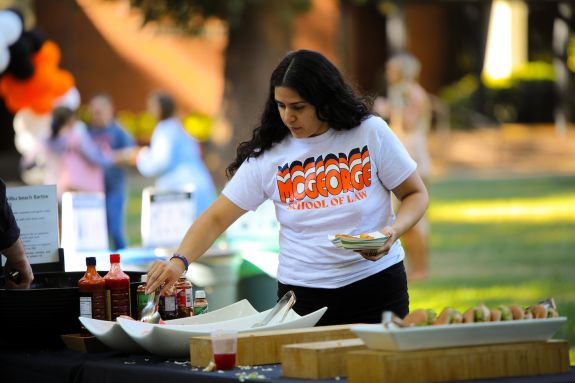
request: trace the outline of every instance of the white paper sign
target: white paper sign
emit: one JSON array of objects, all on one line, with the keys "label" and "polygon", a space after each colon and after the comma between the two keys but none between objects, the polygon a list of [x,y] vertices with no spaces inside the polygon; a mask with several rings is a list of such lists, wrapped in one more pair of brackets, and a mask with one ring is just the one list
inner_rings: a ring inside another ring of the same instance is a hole
[{"label": "white paper sign", "polygon": [[147,188],[143,190],[141,228],[143,247],[163,247],[170,248],[177,247],[183,238],[187,230],[194,221],[196,214],[196,205],[193,190],[169,191],[158,191],[151,188]]},{"label": "white paper sign", "polygon": [[55,185],[40,185],[36,186],[12,187],[6,189],[7,200],[10,205],[20,230],[20,236],[30,262],[32,264],[56,263],[59,261],[58,252],[59,243],[58,230],[58,203]]},{"label": "white paper sign", "polygon": [[106,220],[105,197],[103,193],[74,192],[65,192],[62,197],[62,245],[67,255],[74,254],[78,251],[85,250],[108,250],[108,237]]}]

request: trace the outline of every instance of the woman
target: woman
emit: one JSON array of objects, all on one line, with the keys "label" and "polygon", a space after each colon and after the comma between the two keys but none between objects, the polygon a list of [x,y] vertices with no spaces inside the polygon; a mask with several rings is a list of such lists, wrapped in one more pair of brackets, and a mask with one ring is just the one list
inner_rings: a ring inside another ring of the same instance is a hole
[{"label": "woman", "polygon": [[[416,171],[416,165],[383,120],[370,114],[367,106],[344,81],[336,67],[319,53],[305,50],[288,53],[272,73],[269,94],[262,117],[250,140],[239,144],[236,160],[228,167],[228,174],[233,176],[218,199],[188,230],[176,254],[167,262],[154,262],[148,273],[148,292],[165,283],[164,290],[172,286],[189,262],[196,260],[226,228],[248,210],[253,210],[268,198],[273,200],[280,225],[280,252],[278,274],[278,297],[293,289],[298,299],[293,309],[302,316],[325,306],[329,308],[320,321],[320,325],[361,322],[372,323],[381,321],[381,312],[389,309],[402,318],[410,311],[405,270],[402,262],[404,253],[398,238],[421,218],[427,206],[428,198],[424,184]],[[390,238],[380,249],[358,253],[337,248],[328,240],[328,235],[338,233],[357,234],[380,231]],[[395,217],[391,205],[391,191],[402,202]]]},{"label": "woman", "polygon": [[57,107],[52,111],[51,134],[46,143],[46,165],[45,184],[57,184],[60,198],[63,192],[70,191],[103,192],[104,188],[103,168],[114,163],[115,157],[111,150],[102,149],[93,142],[86,129],[82,123],[77,122],[73,111],[67,107]]},{"label": "woman", "polygon": [[150,147],[141,149],[137,158],[137,168],[143,176],[158,177],[156,181],[156,188],[166,190],[177,190],[188,187],[193,187],[195,191],[198,215],[208,208],[216,196],[215,188],[210,174],[201,157],[200,145],[184,129],[176,114],[176,105],[173,99],[167,94],[160,92],[155,92],[148,98],[148,110],[159,122],[155,128],[151,140]]}]

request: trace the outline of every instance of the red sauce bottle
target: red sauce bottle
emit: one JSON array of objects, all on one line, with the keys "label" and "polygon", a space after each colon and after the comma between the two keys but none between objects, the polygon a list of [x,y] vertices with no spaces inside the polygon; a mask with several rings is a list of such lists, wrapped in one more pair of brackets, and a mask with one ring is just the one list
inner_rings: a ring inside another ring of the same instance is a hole
[{"label": "red sauce bottle", "polygon": [[110,254],[110,270],[104,277],[106,284],[106,288],[108,295],[110,320],[115,320],[118,316],[123,315],[130,316],[130,277],[122,271],[120,265],[120,254]]},{"label": "red sauce bottle", "polygon": [[87,270],[83,277],[79,280],[78,285],[80,305],[80,316],[103,320],[107,320],[106,291],[106,282],[98,273],[96,269],[96,257],[87,257],[86,262]]}]

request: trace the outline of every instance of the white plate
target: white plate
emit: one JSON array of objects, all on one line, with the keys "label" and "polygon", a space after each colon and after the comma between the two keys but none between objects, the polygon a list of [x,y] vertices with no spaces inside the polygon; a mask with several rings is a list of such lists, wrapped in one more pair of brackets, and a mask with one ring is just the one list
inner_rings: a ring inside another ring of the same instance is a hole
[{"label": "white plate", "polygon": [[264,312],[241,318],[218,322],[192,325],[163,325],[151,324],[119,318],[118,322],[129,336],[142,347],[148,351],[155,354],[168,357],[189,357],[190,350],[189,343],[189,338],[193,336],[204,336],[209,335],[213,329],[233,329],[239,332],[255,332],[271,330],[290,329],[313,327],[325,313],[327,306],[303,317],[290,310],[283,321],[279,324],[280,318],[276,317],[266,326],[251,328],[251,326],[262,320],[270,310]]},{"label": "white plate", "polygon": [[[117,322],[100,320],[83,317],[79,317],[79,319],[86,329],[95,336],[103,343],[111,348],[128,353],[142,353],[146,351],[127,334]],[[219,309],[197,316],[165,321],[170,325],[181,325],[200,324],[230,320],[231,319],[253,315],[259,312],[245,299]]]},{"label": "white plate", "polygon": [[334,235],[328,235],[328,238],[336,247],[351,250],[374,250],[379,248],[384,245],[388,238],[381,233],[382,232],[375,232],[367,233],[374,238],[370,239],[359,238],[359,236],[354,236],[353,238],[347,237],[337,237]]},{"label": "white plate", "polygon": [[113,349],[132,354],[144,353],[146,351],[129,337],[117,322],[100,320],[84,317],[78,317],[83,326],[93,335],[105,345]]},{"label": "white plate", "polygon": [[566,317],[544,319],[524,320],[445,325],[387,329],[381,324],[352,325],[351,330],[365,342],[368,348],[379,350],[401,351],[425,349],[492,344],[537,341],[545,341],[551,338],[566,321]]}]

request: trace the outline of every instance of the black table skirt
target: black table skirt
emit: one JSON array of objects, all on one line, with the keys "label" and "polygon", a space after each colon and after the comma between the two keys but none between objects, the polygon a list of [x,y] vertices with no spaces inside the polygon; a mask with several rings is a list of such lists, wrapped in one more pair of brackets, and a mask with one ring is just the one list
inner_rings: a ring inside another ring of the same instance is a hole
[{"label": "black table skirt", "polygon": [[[5,348],[0,351],[0,381],[4,383],[67,383],[127,383],[131,382],[144,383],[193,383],[238,381],[240,373],[249,374],[255,372],[265,377],[267,381],[301,383],[305,380],[281,378],[281,365],[258,366],[247,369],[237,368],[233,371],[217,372],[205,372],[190,366],[189,360],[168,359],[149,355],[128,355],[113,351],[97,353],[82,353],[61,348],[48,350],[10,350]],[[575,382],[575,366],[569,374],[553,375],[473,381],[473,383],[558,383]],[[345,382],[344,378],[314,381],[316,382]]]}]

